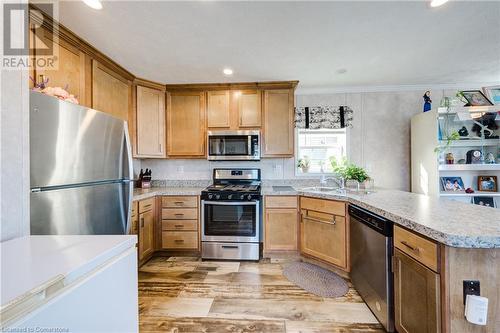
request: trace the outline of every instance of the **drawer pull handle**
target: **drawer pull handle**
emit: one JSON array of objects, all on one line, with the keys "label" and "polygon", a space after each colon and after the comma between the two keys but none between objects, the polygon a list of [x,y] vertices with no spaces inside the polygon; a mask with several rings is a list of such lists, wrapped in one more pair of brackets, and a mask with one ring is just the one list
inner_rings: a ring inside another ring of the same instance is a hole
[{"label": "drawer pull handle", "polygon": [[308,216],[305,214],[302,215],[303,219],[309,220],[315,222],[330,224],[336,224],[336,218],[334,215],[332,221],[329,221],[321,219],[315,218]]},{"label": "drawer pull handle", "polygon": [[175,225],[176,228],[182,228],[185,226],[183,225]]},{"label": "drawer pull handle", "polygon": [[147,204],[149,205],[144,205],[144,209],[148,209],[153,205],[151,204]]},{"label": "drawer pull handle", "polygon": [[409,244],[405,241],[401,241],[401,244],[405,245],[406,247],[415,252],[419,252],[419,248],[417,247],[415,247]]},{"label": "drawer pull handle", "polygon": [[184,214],[182,213],[176,213],[173,215],[178,216],[184,216]]},{"label": "drawer pull handle", "polygon": [[175,243],[182,243],[185,241],[181,239],[177,239],[176,241],[175,239]]},{"label": "drawer pull handle", "polygon": [[220,246],[224,249],[236,249],[240,248],[238,246],[226,245],[224,245]]},{"label": "drawer pull handle", "polygon": [[185,203],[182,201],[175,201],[174,204],[178,205],[182,205]]}]

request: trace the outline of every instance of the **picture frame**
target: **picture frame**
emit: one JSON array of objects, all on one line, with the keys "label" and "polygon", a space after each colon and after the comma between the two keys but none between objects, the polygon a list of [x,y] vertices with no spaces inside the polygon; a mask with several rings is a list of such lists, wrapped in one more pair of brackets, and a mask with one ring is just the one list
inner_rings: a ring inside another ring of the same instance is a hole
[{"label": "picture frame", "polygon": [[483,93],[481,90],[469,90],[467,91],[463,91],[461,92],[463,97],[467,100],[468,104],[468,106],[492,106],[493,104]]},{"label": "picture frame", "polygon": [[472,198],[472,203],[478,205],[490,207],[494,208],[496,207],[494,197],[484,196],[475,196],[473,197]]},{"label": "picture frame", "polygon": [[463,178],[454,176],[452,177],[440,177],[443,192],[465,192],[465,187],[462,179]]},{"label": "picture frame", "polygon": [[489,192],[497,192],[498,188],[498,183],[497,176],[479,175],[478,178],[478,191]]},{"label": "picture frame", "polygon": [[483,87],[482,89],[484,93],[489,100],[491,102],[495,105],[500,105],[500,85],[496,85],[498,86],[493,86]]}]

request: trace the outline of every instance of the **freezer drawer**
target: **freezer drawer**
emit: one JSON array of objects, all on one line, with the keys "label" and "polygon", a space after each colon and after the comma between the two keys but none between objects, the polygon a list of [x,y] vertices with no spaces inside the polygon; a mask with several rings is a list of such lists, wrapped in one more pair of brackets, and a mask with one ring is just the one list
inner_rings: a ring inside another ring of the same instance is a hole
[{"label": "freezer drawer", "polygon": [[77,234],[81,235],[90,234],[126,234],[129,227],[127,223],[129,212],[129,199],[131,182],[116,182],[85,186],[57,189],[39,192],[32,192],[30,197],[31,213],[31,235],[48,235],[52,234],[65,235]]}]

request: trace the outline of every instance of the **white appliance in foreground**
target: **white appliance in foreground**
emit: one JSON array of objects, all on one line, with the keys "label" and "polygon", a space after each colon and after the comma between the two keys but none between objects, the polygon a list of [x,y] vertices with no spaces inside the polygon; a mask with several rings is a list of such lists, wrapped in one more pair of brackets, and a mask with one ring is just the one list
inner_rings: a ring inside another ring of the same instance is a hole
[{"label": "white appliance in foreground", "polygon": [[2,260],[1,283],[1,331],[22,332],[138,332],[137,254],[135,245],[137,241],[136,236],[107,236],[31,236],[15,239],[0,244]]}]

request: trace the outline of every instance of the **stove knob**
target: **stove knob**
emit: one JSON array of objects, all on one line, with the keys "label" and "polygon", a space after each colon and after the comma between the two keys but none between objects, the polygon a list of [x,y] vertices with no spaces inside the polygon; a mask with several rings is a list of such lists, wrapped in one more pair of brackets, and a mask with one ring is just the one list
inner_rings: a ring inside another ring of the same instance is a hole
[{"label": "stove knob", "polygon": [[246,195],[241,194],[243,195],[240,195],[240,199],[243,200],[244,200],[245,196]]},{"label": "stove knob", "polygon": [[249,195],[247,195],[247,199],[250,200],[252,199],[252,197],[249,193]]},{"label": "stove knob", "polygon": [[210,199],[210,201],[213,197],[213,195],[212,194],[208,194],[208,199]]},{"label": "stove knob", "polygon": [[216,200],[218,200],[222,197],[218,194],[215,196]]},{"label": "stove knob", "polygon": [[227,198],[229,200],[231,200],[233,196],[232,194],[229,194]]}]

